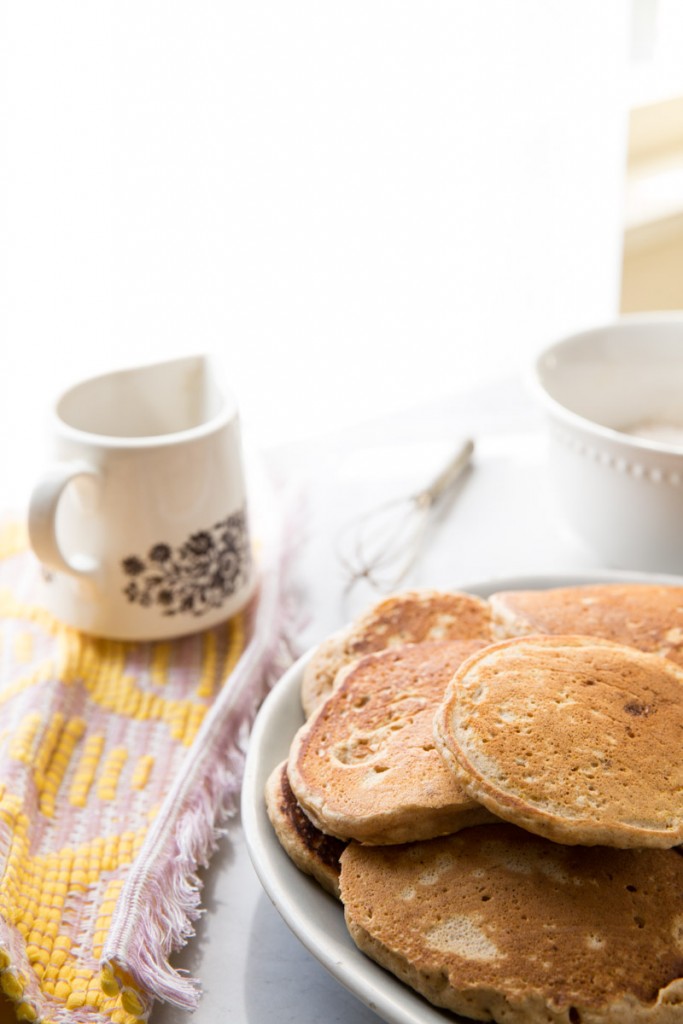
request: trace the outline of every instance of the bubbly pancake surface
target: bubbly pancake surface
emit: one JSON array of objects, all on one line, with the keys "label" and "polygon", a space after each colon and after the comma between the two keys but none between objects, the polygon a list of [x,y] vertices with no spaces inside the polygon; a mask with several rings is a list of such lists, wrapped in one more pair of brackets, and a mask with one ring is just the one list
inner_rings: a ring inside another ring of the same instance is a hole
[{"label": "bubbly pancake surface", "polygon": [[286,761],[276,766],[267,780],[265,791],[267,813],[280,843],[292,861],[303,873],[311,875],[324,889],[339,898],[340,857],[346,844],[335,837],[322,833],[307,817],[297,802],[289,784]]},{"label": "bubbly pancake surface", "polygon": [[489,598],[496,627],[508,635],[542,633],[568,635],[579,634],[600,637],[665,656],[683,666],[683,587],[646,584],[598,584],[540,590],[499,591]]},{"label": "bubbly pancake surface", "polygon": [[501,642],[476,653],[457,671],[435,719],[435,736],[440,752],[468,793],[501,817],[557,842],[621,846],[671,846],[683,842],[683,670],[669,660],[604,640],[587,637],[532,636]]},{"label": "bubbly pancake surface", "polygon": [[506,824],[470,828],[449,837],[395,847],[363,847],[351,842],[343,854],[340,885],[347,926],[357,946],[435,1004],[477,1019],[519,1024],[562,1022],[566,1024],[597,1024],[604,1021],[635,1022],[680,1022],[683,1016],[683,856],[676,850],[619,850],[611,848],[561,846]]},{"label": "bubbly pancake surface", "polygon": [[336,676],[341,668],[363,655],[407,643],[435,642],[446,640],[492,639],[491,613],[488,603],[473,595],[424,589],[404,591],[386,598],[376,604],[345,629],[334,634],[321,643],[306,667],[302,681],[301,700],[306,715],[310,715],[326,698],[332,690]]},{"label": "bubbly pancake surface", "polygon": [[287,772],[293,792],[309,818],[323,831],[344,839],[353,838],[364,843],[395,843],[443,834],[492,817],[483,807],[467,796],[436,750],[433,735],[433,715],[454,672],[463,659],[483,645],[480,641],[411,644],[368,655],[349,666],[331,696],[297,733],[291,746]]}]

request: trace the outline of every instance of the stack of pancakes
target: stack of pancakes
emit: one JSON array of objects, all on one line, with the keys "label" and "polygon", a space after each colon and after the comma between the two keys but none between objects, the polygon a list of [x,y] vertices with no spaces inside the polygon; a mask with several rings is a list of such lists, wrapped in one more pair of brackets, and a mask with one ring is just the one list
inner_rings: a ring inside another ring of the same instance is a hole
[{"label": "stack of pancakes", "polygon": [[307,719],[292,741],[288,760],[274,770],[265,789],[268,813],[279,840],[296,865],[343,902],[346,925],[359,948],[435,1004],[476,1019],[503,1022],[683,1022],[683,662],[683,588],[633,584],[494,593],[487,601],[465,593],[410,591],[390,597],[319,646],[305,669],[301,697]]}]

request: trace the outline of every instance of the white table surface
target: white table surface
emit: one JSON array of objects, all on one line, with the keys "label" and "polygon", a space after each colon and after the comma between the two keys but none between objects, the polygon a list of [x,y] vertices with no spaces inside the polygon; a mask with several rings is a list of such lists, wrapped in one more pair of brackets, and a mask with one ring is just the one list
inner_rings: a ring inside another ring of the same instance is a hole
[{"label": "white table surface", "polygon": [[[447,446],[465,433],[475,437],[475,460],[458,493],[440,518],[420,559],[404,585],[458,587],[487,578],[608,568],[564,532],[556,517],[546,480],[543,424],[517,381],[501,381],[454,403],[444,402],[336,436],[269,453],[269,461],[293,486],[302,488],[302,518],[308,537],[297,558],[297,582],[308,621],[297,637],[302,649],[314,644],[375,598],[370,592],[359,593],[354,604],[342,602],[343,577],[332,546],[337,531],[350,515],[377,500],[382,493],[407,493],[427,481]],[[194,936],[173,962],[202,980],[203,993],[199,1009],[192,1015],[169,1006],[156,1006],[151,1024],[230,1024],[270,1024],[294,1021],[298,1024],[355,1022],[369,1024],[380,1019],[331,977],[288,930],[262,889],[250,862],[238,815],[229,822],[226,835],[204,876],[203,913]]]}]

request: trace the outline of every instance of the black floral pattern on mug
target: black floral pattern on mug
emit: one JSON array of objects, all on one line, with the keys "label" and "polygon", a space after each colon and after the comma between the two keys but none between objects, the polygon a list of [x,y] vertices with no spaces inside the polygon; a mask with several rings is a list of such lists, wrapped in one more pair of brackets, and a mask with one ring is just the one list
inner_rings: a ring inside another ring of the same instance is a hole
[{"label": "black floral pattern on mug", "polygon": [[246,510],[241,509],[215,524],[212,528],[192,533],[181,546],[174,548],[163,542],[155,543],[144,556],[133,554],[121,560],[122,569],[128,580],[123,592],[130,602],[148,608],[155,608],[168,616],[179,614],[199,616],[210,610],[218,608],[247,581],[251,567],[251,550],[248,537]]}]

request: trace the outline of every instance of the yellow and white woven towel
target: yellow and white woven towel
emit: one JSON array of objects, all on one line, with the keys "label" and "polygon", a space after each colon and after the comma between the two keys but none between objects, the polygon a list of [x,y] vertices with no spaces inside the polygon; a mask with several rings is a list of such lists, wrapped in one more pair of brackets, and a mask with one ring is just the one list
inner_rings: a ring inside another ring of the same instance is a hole
[{"label": "yellow and white woven towel", "polygon": [[169,966],[168,955],[187,940],[199,910],[200,894],[196,868],[207,862],[217,842],[216,824],[234,808],[239,787],[246,735],[257,706],[273,678],[283,647],[282,570],[277,552],[262,567],[259,591],[249,608],[220,627],[170,642],[128,643],[90,638],[58,623],[33,600],[40,567],[27,550],[23,528],[11,526],[0,532],[0,985],[21,1018],[29,1021],[134,1024],[147,1019],[155,997],[192,1009],[198,1000],[198,984],[179,975]]}]

